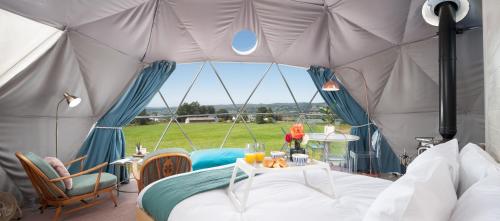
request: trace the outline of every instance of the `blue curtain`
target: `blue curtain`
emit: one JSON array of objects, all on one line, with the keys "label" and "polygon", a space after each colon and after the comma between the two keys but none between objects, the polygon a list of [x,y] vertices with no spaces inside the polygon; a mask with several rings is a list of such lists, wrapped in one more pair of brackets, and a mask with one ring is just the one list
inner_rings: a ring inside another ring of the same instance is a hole
[{"label": "blue curtain", "polygon": [[[123,132],[121,128],[131,122],[144,108],[150,101],[175,69],[177,63],[166,61],[158,61],[153,63],[142,71],[133,83],[119,100],[97,123],[95,128],[91,132],[83,144],[79,152],[79,156],[87,155],[87,159],[84,162],[84,169],[89,169],[101,163],[105,162],[109,163],[125,157],[125,141]],[[114,166],[107,165],[106,172],[115,173]],[[78,169],[79,165],[75,165],[69,169],[73,173]],[[121,175],[122,181],[127,175],[127,171],[123,170]]]},{"label": "blue curtain", "polygon": [[[362,107],[358,104],[341,83],[337,79],[330,69],[312,65],[308,71],[316,87],[328,106],[343,120],[347,123],[353,126],[358,126],[367,124],[368,119],[366,114]],[[390,172],[388,171],[400,172],[400,167],[399,158],[394,153],[389,145],[383,136],[378,143],[380,146],[380,157],[377,159],[381,162],[372,162],[372,169],[383,172]],[[368,142],[370,142],[368,135],[368,126],[362,127],[353,127],[351,130],[351,134],[359,136],[360,140],[353,142],[349,142],[348,149],[360,154],[368,153]],[[322,88],[323,84],[329,80],[331,79],[338,82],[340,87],[340,91],[323,91]],[[369,171],[369,159],[363,159],[358,162],[358,170]],[[372,133],[376,131],[377,127],[371,124],[370,131]]]}]

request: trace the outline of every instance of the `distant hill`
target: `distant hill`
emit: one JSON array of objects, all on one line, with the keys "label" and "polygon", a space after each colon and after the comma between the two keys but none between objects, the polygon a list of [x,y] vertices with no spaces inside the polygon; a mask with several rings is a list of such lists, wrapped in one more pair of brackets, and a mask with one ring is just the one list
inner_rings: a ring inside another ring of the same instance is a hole
[{"label": "distant hill", "polygon": [[[247,104],[246,109],[245,107],[247,113],[256,113],[257,108],[263,106],[272,109],[274,113],[283,113],[287,114],[292,113],[298,113],[297,107],[296,107],[295,103],[273,103],[271,104]],[[309,113],[310,112],[317,113],[320,107],[326,107],[326,103],[313,103],[310,105],[307,103],[298,103],[299,108],[303,111],[310,109]],[[147,107],[145,112],[149,115],[164,115],[168,114],[167,108],[163,107]],[[217,110],[222,109],[226,109],[230,113],[235,113],[238,111],[233,105],[227,104],[221,105],[208,105],[213,107]],[[171,107],[171,109],[174,113],[176,111],[177,107]],[[237,104],[237,107],[240,108],[244,105],[242,104]]]}]

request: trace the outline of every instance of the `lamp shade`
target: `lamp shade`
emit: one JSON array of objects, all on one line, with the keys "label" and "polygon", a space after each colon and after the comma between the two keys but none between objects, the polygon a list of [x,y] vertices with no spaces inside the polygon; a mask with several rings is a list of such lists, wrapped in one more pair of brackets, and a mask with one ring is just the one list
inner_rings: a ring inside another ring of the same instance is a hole
[{"label": "lamp shade", "polygon": [[330,79],[330,80],[324,83],[322,87],[322,90],[325,91],[339,91],[340,89],[340,88],[337,82]]},{"label": "lamp shade", "polygon": [[71,95],[66,92],[64,93],[64,97],[67,102],[69,107],[71,108],[75,107],[79,105],[81,101],[81,98],[77,97],[73,95]]}]

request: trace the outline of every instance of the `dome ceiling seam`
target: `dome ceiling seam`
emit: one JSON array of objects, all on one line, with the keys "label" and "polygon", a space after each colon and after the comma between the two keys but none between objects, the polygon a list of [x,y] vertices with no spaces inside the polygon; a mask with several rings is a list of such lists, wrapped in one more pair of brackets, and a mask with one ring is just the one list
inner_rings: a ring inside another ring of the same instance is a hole
[{"label": "dome ceiling seam", "polygon": [[69,32],[73,32],[78,34],[86,38],[90,39],[95,42],[116,52],[121,54],[125,56],[141,63],[147,63],[142,61],[136,57],[134,57],[120,50],[113,47],[90,36],[77,30],[68,30]]},{"label": "dome ceiling seam", "polygon": [[154,0],[155,2],[155,7],[153,17],[149,34],[147,45],[145,49],[144,53],[141,59],[139,60],[142,62],[144,62],[145,59],[150,47],[152,36],[153,31],[155,22],[156,21],[159,8],[159,1],[161,0]]},{"label": "dome ceiling seam", "polygon": [[81,26],[96,22],[119,14],[130,10],[130,11],[142,6],[152,1],[158,1],[156,0],[145,0],[141,3],[133,6],[111,14],[98,18],[88,21],[87,21],[83,23],[77,24],[74,26],[73,26],[67,22],[67,28],[75,29]]},{"label": "dome ceiling seam", "polygon": [[[241,15],[244,5],[244,1],[241,1],[240,7],[239,8],[232,20],[227,26],[227,28],[222,32],[224,32],[223,36],[226,36],[232,34],[230,33],[235,24],[236,18]],[[225,40],[224,38],[221,38],[214,42],[216,46],[220,44]],[[214,50],[218,50],[217,49],[215,46]],[[212,52],[211,50],[210,52]]]},{"label": "dome ceiling seam", "polygon": [[332,34],[331,36],[329,27],[331,22],[332,19],[333,21],[333,16],[330,10],[327,9],[327,19],[326,24],[327,22],[328,45],[329,45],[328,54],[329,67],[332,68],[334,68],[334,64],[333,59],[334,59],[333,52],[334,51],[333,48],[334,46],[332,40],[333,42]]},{"label": "dome ceiling seam", "polygon": [[[421,73],[422,73],[435,84],[436,87],[439,87],[439,82],[437,82],[433,79],[432,78],[429,74],[430,73],[428,73],[416,62],[411,55],[405,52],[404,53],[409,59],[409,61],[415,65]],[[404,48],[402,48],[402,50],[407,50]]]},{"label": "dome ceiling seam", "polygon": [[264,30],[261,25],[260,19],[256,9],[252,1],[250,1],[251,5],[252,8],[255,13],[254,13],[256,24],[257,22],[256,26],[260,28],[260,30],[262,33],[263,38],[265,38],[262,40],[266,42],[267,51],[268,50],[273,60],[272,62],[276,63],[276,57],[270,47],[270,44],[267,39],[266,34]]},{"label": "dome ceiling seam", "polygon": [[402,49],[401,47],[397,49],[398,53],[397,58],[392,65],[392,67],[390,71],[389,70],[389,75],[387,79],[382,87],[382,91],[381,91],[379,96],[377,100],[375,101],[374,106],[373,113],[377,113],[376,112],[378,109],[380,101],[384,95],[386,93],[384,93],[390,80],[393,75],[394,74],[396,65],[400,63],[402,59]]},{"label": "dome ceiling seam", "polygon": [[398,63],[401,57],[401,50],[398,50],[397,60],[396,58],[394,62],[393,61],[392,67],[389,72],[389,75],[381,88],[381,91],[374,101],[374,107],[373,109],[374,111],[377,110],[378,105],[380,101],[384,94],[384,92],[389,81],[393,73],[397,63]]},{"label": "dome ceiling seam", "polygon": [[308,31],[315,26],[313,26],[313,25],[322,20],[325,15],[326,17],[326,13],[327,12],[323,13],[319,16],[311,23],[309,25],[304,31],[297,35],[297,37],[285,48],[277,55],[278,58],[282,56],[284,54],[289,51],[290,48],[296,44],[297,44],[297,40],[301,37]]},{"label": "dome ceiling seam", "polygon": [[210,58],[202,48],[198,41],[197,40],[191,32],[186,27],[184,23],[180,18],[175,9],[167,2],[166,5],[166,7],[170,7],[171,11],[172,11],[174,16],[182,27],[181,28],[186,31],[186,32],[191,38],[198,48],[203,56],[205,60],[210,60]]},{"label": "dome ceiling seam", "polygon": [[404,39],[406,35],[408,24],[410,14],[411,6],[411,1],[408,5],[407,14],[406,12],[407,16],[406,15],[405,20],[404,24],[405,24],[403,32],[399,41],[398,40],[399,44],[403,43]]},{"label": "dome ceiling seam", "polygon": [[[294,39],[289,42],[286,46],[282,48],[278,48],[278,49],[282,49],[274,53],[269,47],[269,49],[275,59],[275,63],[276,62],[276,58],[278,58],[286,52],[287,52],[290,47],[295,44],[300,37],[304,35],[307,31],[311,29],[312,25],[314,24],[324,16],[326,10],[323,9],[323,12],[319,11],[322,9],[316,11],[313,13],[318,13],[317,17],[313,18],[313,21],[308,24],[300,33],[296,34]],[[256,18],[259,20],[259,25],[263,32],[264,33],[266,33],[266,28],[260,23],[260,19],[262,16],[263,18],[265,13],[262,12],[263,9],[260,9],[257,7],[252,3],[252,5],[254,9]],[[268,47],[272,46],[271,45],[268,40]],[[290,23],[293,23],[293,20],[290,20]]]},{"label": "dome ceiling seam", "polygon": [[89,94],[87,79],[84,75],[84,70],[83,72],[82,66],[79,55],[75,51],[73,46],[72,41],[69,34],[66,34],[66,38],[68,39],[69,45],[70,46],[73,53],[74,54],[76,63],[77,63],[80,74],[81,80],[82,78],[84,88],[88,98],[89,98],[89,104],[91,111],[92,115],[95,116],[95,109],[93,101],[93,97]]},{"label": "dome ceiling seam", "polygon": [[425,38],[410,42],[400,44],[384,49],[381,50],[368,55],[364,56],[360,58],[354,59],[343,64],[337,65],[332,67],[332,68],[337,67],[346,66],[365,59],[369,57],[377,55],[386,51],[402,47],[408,45],[427,40],[431,38],[433,38],[437,36],[437,33],[436,35],[430,36]]},{"label": "dome ceiling seam", "polygon": [[[365,28],[353,21],[343,15],[339,13],[337,13],[333,10],[330,10],[331,13],[334,14],[345,21],[353,26],[363,30],[364,31],[371,34],[372,35],[389,43],[392,45],[398,45],[399,42],[394,42],[391,40],[387,39],[384,37],[377,34],[366,28]],[[333,19],[333,16],[332,17]]]}]

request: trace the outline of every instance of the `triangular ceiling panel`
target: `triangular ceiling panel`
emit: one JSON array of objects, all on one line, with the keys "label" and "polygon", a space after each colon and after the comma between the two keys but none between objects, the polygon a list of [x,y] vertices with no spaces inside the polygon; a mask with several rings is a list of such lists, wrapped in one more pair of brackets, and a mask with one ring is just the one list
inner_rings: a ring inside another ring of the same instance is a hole
[{"label": "triangular ceiling panel", "polygon": [[[291,65],[307,67],[311,65],[318,65],[328,67],[330,67],[329,57],[324,55],[329,53],[329,46],[328,29],[324,28],[328,23],[328,14],[324,13],[321,17],[312,24],[284,51],[276,58],[276,62],[289,64]],[[315,52],[311,54],[301,53],[296,53],[311,50]]]},{"label": "triangular ceiling panel", "polygon": [[[70,27],[75,27],[87,23],[93,22],[128,10],[149,2],[150,3],[156,0],[108,0],[104,1],[100,0],[65,0],[70,2],[68,13],[69,22],[66,24]],[[48,0],[53,1],[55,0]]]},{"label": "triangular ceiling panel", "polygon": [[398,60],[385,87],[380,100],[375,110],[375,113],[383,113],[387,114],[426,112],[437,111],[438,97],[438,85],[429,77],[422,70],[406,53],[405,48],[401,48],[401,52]]},{"label": "triangular ceiling panel", "polygon": [[291,1],[288,5],[283,5],[280,1],[266,0],[262,0],[260,1],[255,1],[253,4],[257,13],[258,18],[266,37],[267,42],[272,53],[276,57],[288,49],[288,47],[294,43],[313,23],[323,18],[325,11],[323,6],[311,4],[307,4]]},{"label": "triangular ceiling panel", "polygon": [[22,117],[29,116],[55,116],[56,110],[56,105],[63,97],[63,93],[67,92],[82,98],[81,104],[70,111],[66,108],[60,108],[59,113],[62,116],[75,116],[80,117],[84,116],[89,117],[93,116],[91,104],[85,82],[81,75],[78,62],[77,61],[71,45],[67,38],[67,34],[64,34],[52,49],[49,50],[40,58],[25,69],[0,89],[0,114],[3,116],[18,116]]},{"label": "triangular ceiling panel", "polygon": [[[237,61],[260,62],[273,62],[274,59],[268,45],[267,39],[265,33],[262,29],[261,24],[255,10],[253,1],[245,0],[241,3],[241,8],[227,32],[221,39],[216,48],[218,48],[210,52],[210,59],[222,61]],[[255,32],[257,39],[257,46],[255,51],[248,55],[238,55],[232,48],[233,35],[244,29],[245,29]]]},{"label": "triangular ceiling panel", "polygon": [[151,31],[154,15],[156,5],[156,1],[151,1],[146,3],[102,19],[76,27],[75,26],[76,31],[95,39],[100,42],[135,58],[142,59],[146,50]]},{"label": "triangular ceiling panel", "polygon": [[329,8],[332,13],[340,16],[359,27],[371,33],[376,36],[394,44],[399,44],[403,36],[409,5],[410,7],[410,0],[360,0],[356,1],[342,1]]},{"label": "triangular ceiling panel", "polygon": [[332,66],[336,66],[343,65],[368,56],[389,48],[394,46],[394,44],[386,40],[379,37],[349,21],[342,17],[335,14],[331,14],[331,18],[329,21],[329,32],[331,44],[331,52]]},{"label": "triangular ceiling panel", "polygon": [[151,34],[150,41],[146,54],[145,61],[150,62],[163,59],[176,61],[180,63],[206,60],[206,57],[199,45],[188,31],[175,12],[167,2],[163,1],[159,1],[157,10]]},{"label": "triangular ceiling panel", "polygon": [[[100,116],[114,104],[116,100],[123,92],[142,67],[142,64],[137,60],[122,54],[94,40],[76,32],[70,32],[69,37],[78,62],[83,77],[83,81],[89,91],[90,101],[94,110],[93,115]],[[108,86],[112,83],[113,87]]]},{"label": "triangular ceiling panel", "polygon": [[350,93],[366,111],[366,94],[364,90],[364,86],[365,82],[360,74],[364,75],[368,89],[368,95],[371,114],[381,98],[384,88],[388,81],[398,59],[400,50],[394,47],[393,49],[387,50],[375,55],[334,69],[335,73],[339,78]]},{"label": "triangular ceiling panel", "polygon": [[74,27],[86,23],[92,22],[137,6],[151,0],[108,0],[104,1],[98,0],[55,0],[33,1],[18,1],[7,0],[3,1],[0,1],[0,6],[4,9],[11,11],[15,13],[52,26],[62,29],[66,27]]},{"label": "triangular ceiling panel", "polygon": [[[220,44],[230,44],[230,42],[223,42],[223,40],[226,36],[231,34],[230,28],[235,21],[234,20],[241,12],[243,4],[243,0],[224,0],[210,1],[188,0],[181,0],[177,1],[169,1],[167,2],[178,17],[180,22],[192,36],[203,50],[208,53],[216,52],[219,48]],[[193,5],[197,5],[197,7],[193,7]],[[210,39],[206,37],[210,35]]]},{"label": "triangular ceiling panel", "polygon": [[425,74],[430,78],[437,84],[439,83],[439,57],[438,52],[439,48],[438,43],[438,38],[429,38],[429,39],[417,42],[403,46],[407,55],[423,72]]}]

